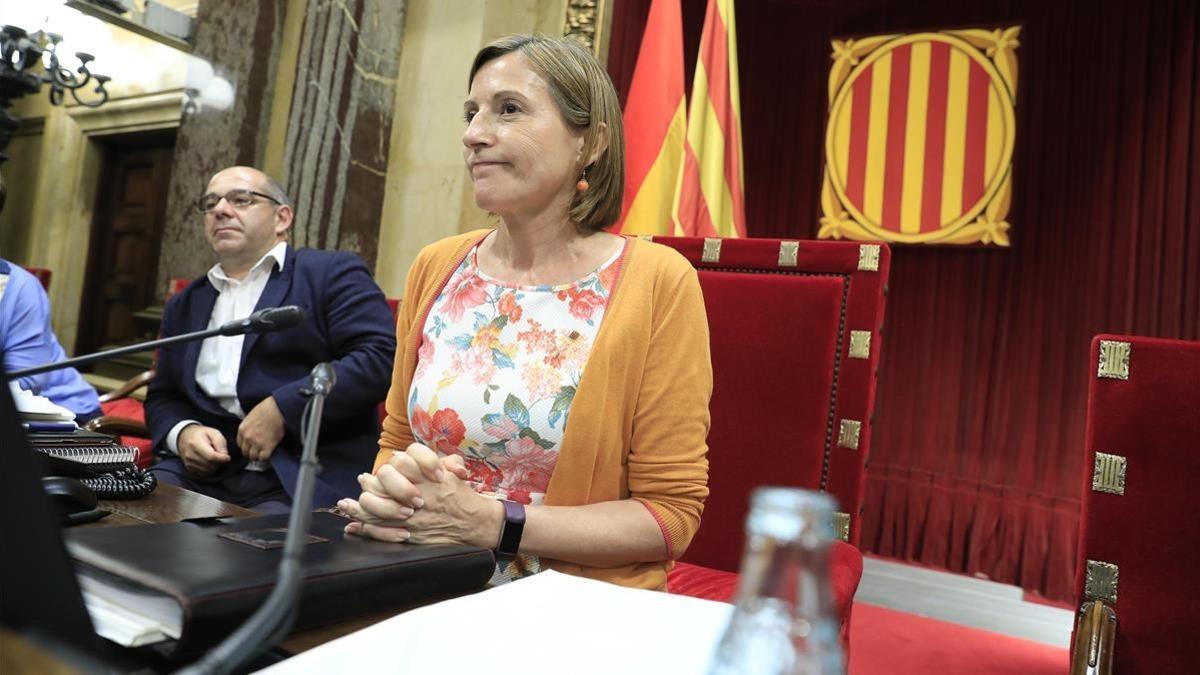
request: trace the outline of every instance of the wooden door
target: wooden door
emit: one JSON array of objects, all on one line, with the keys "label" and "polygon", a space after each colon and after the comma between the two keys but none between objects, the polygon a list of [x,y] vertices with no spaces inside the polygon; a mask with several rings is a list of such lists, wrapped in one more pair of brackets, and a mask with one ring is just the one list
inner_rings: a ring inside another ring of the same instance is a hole
[{"label": "wooden door", "polygon": [[174,147],[174,133],[169,135],[126,139],[108,145],[98,186],[98,193],[81,314],[77,353],[85,353],[147,337],[146,321],[139,321],[139,314],[154,302],[154,294]]}]

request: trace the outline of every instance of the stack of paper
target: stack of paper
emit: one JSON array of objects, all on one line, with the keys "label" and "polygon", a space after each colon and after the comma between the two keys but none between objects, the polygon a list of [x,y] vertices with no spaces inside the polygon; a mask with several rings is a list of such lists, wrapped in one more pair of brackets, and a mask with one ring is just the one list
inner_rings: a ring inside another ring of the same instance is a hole
[{"label": "stack of paper", "polygon": [[733,610],[730,604],[620,586],[548,571],[489,590],[412,610],[286,660],[263,671],[274,675],[290,673],[374,672],[384,663],[394,672],[415,673],[470,672],[492,670],[520,672],[524,675],[573,673],[702,675],[708,671],[712,654]]},{"label": "stack of paper", "polygon": [[120,645],[127,647],[136,647],[180,638],[183,618],[181,606],[171,597],[151,592],[139,593],[128,588],[110,584],[84,574],[78,575],[84,600],[97,634]]},{"label": "stack of paper", "polygon": [[16,407],[22,419],[26,421],[71,422],[75,420],[76,414],[68,409],[54,403],[48,398],[34,394],[20,387],[16,381],[9,383]]}]

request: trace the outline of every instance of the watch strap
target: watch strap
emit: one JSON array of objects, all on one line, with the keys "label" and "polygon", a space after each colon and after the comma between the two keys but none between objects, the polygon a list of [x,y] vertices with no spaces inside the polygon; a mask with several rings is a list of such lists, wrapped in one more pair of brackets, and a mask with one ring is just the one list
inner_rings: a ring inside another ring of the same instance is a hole
[{"label": "watch strap", "polygon": [[504,510],[504,519],[499,542],[496,548],[496,554],[502,556],[515,557],[519,549],[526,517],[524,504],[508,500],[501,500]]}]

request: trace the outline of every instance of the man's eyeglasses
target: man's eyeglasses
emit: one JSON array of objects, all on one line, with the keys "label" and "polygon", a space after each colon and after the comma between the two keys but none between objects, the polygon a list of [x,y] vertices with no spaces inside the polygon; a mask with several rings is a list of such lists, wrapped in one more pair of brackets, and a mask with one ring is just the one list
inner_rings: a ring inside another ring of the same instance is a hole
[{"label": "man's eyeglasses", "polygon": [[236,189],[221,195],[210,193],[203,195],[194,202],[194,207],[201,213],[211,212],[219,203],[223,199],[236,210],[243,210],[257,203],[257,198],[262,198],[278,204],[283,204],[278,199],[256,191],[243,189]]}]

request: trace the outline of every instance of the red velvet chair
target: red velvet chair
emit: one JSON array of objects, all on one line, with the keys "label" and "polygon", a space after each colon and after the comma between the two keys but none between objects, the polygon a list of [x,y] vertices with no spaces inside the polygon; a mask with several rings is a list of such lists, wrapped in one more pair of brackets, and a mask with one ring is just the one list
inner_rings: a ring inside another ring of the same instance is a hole
[{"label": "red velvet chair", "polygon": [[49,268],[33,267],[25,267],[24,269],[34,276],[40,283],[48,293],[52,277],[52,272]]},{"label": "red velvet chair", "polygon": [[1166,674],[1200,672],[1194,650],[1199,636],[1200,598],[1192,585],[1200,568],[1200,519],[1196,516],[1200,495],[1200,342],[1100,334],[1092,341],[1080,536],[1076,583],[1080,609],[1072,646],[1072,673]]},{"label": "red velvet chair", "polygon": [[832,552],[831,579],[844,630],[848,627],[851,602],[862,572],[862,556],[852,544],[858,541],[885,293],[891,253],[886,245],[843,242],[653,237],[654,241],[675,248],[697,267],[708,311],[714,374],[711,429],[709,437],[710,491],[700,528],[683,559],[668,576],[669,591],[720,600],[732,599],[744,544],[744,523],[752,490],[765,483],[825,491],[837,498],[842,510],[835,519],[835,529],[845,544],[837,542]]}]

